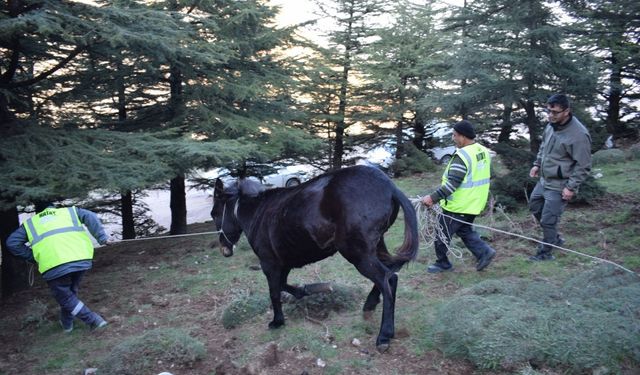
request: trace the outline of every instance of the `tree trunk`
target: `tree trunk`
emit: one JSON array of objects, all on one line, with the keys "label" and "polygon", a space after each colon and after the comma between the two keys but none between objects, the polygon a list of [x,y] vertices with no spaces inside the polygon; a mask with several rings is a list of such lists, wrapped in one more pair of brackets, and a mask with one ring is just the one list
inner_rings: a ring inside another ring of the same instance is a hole
[{"label": "tree trunk", "polygon": [[621,68],[618,62],[618,59],[615,52],[611,52],[611,72],[609,78],[609,91],[607,97],[607,110],[606,127],[609,134],[618,135],[624,131],[620,125],[620,104],[622,97],[622,91]]},{"label": "tree trunk", "polygon": [[[333,150],[332,169],[340,169],[342,166],[342,160],[344,152],[344,135],[346,127],[345,121],[348,83],[348,78],[350,66],[348,60],[343,68],[343,73],[340,91],[338,113],[339,119],[337,122],[335,132],[335,145]],[[345,55],[345,59],[349,59],[349,54],[348,51]]]},{"label": "tree trunk", "polygon": [[135,225],[133,211],[133,201],[132,194],[131,190],[127,190],[121,193],[121,206],[122,228],[122,239],[132,239],[136,237],[135,229]]},{"label": "tree trunk", "polygon": [[509,141],[512,130],[512,124],[511,119],[512,107],[511,103],[504,103],[504,108],[502,116],[502,120],[501,129],[500,133],[498,137],[498,143],[505,143]]},{"label": "tree trunk", "polygon": [[[398,116],[395,132],[396,144],[396,151],[395,156],[396,160],[400,160],[405,154],[403,134],[404,126],[404,112],[405,111],[401,110]],[[405,103],[405,93],[404,88],[407,84],[407,77],[402,77],[398,95],[399,95],[398,101],[400,109],[404,109]]]},{"label": "tree trunk", "polygon": [[21,259],[11,254],[6,247],[6,240],[11,233],[19,226],[19,222],[17,209],[15,207],[5,211],[0,211],[0,237],[2,250],[1,281],[1,290],[2,298],[6,298],[18,291],[26,289],[29,287],[28,279],[29,269],[28,263]]},{"label": "tree trunk", "polygon": [[185,183],[184,176],[180,175],[171,180],[170,185],[170,201],[171,217],[170,234],[174,235],[177,234],[183,234],[187,233],[187,222],[186,218],[187,214],[186,204]]},{"label": "tree trunk", "polygon": [[414,119],[413,128],[414,135],[412,141],[415,147],[419,150],[426,152],[425,142],[424,140],[426,132],[424,123],[422,121],[420,116],[416,115]]},{"label": "tree trunk", "polygon": [[541,142],[540,135],[541,134],[539,122],[536,116],[535,111],[535,105],[532,100],[528,100],[524,102],[524,107],[527,115],[526,120],[526,124],[528,128],[530,139],[530,151],[537,155]]}]

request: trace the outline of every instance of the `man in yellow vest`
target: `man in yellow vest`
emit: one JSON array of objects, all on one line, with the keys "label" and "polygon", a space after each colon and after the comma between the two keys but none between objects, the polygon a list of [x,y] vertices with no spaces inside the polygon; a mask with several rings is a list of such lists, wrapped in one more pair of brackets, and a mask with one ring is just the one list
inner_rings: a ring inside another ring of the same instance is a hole
[{"label": "man in yellow vest", "polygon": [[423,197],[421,202],[431,208],[438,201],[444,213],[439,220],[439,224],[445,237],[444,239],[437,238],[434,245],[437,259],[435,263],[427,268],[427,272],[434,273],[449,271],[454,268],[447,257],[448,246],[454,233],[458,235],[477,260],[476,269],[480,271],[486,268],[491,262],[497,252],[484,242],[473,228],[472,224],[476,216],[484,210],[489,195],[490,175],[490,155],[488,149],[475,142],[475,132],[470,122],[464,120],[455,124],[453,129],[452,138],[457,148],[456,152],[450,161],[442,177],[442,185],[431,194]]},{"label": "man in yellow vest", "polygon": [[92,329],[105,327],[107,323],[100,315],[90,310],[78,297],[78,289],[82,278],[85,272],[92,267],[92,262],[94,249],[90,238],[84,228],[83,223],[92,235],[100,244],[105,245],[109,244],[109,239],[98,218],[93,212],[79,208],[73,207],[56,208],[48,202],[39,202],[35,205],[36,215],[24,221],[21,226],[10,235],[6,242],[9,250],[15,255],[29,261],[37,263],[39,272],[47,283],[54,297],[61,307],[60,322],[64,331],[72,332],[74,318],[79,318]]}]

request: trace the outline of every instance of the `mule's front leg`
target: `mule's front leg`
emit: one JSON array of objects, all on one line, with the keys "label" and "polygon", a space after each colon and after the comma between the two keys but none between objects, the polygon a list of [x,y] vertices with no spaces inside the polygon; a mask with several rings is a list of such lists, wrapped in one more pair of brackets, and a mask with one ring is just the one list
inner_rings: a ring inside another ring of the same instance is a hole
[{"label": "mule's front leg", "polygon": [[272,321],[269,324],[269,328],[273,329],[281,327],[285,322],[283,311],[282,312],[281,293],[282,288],[281,281],[281,270],[278,268],[270,265],[262,264],[262,268],[267,278],[269,288],[269,292],[274,316]]}]

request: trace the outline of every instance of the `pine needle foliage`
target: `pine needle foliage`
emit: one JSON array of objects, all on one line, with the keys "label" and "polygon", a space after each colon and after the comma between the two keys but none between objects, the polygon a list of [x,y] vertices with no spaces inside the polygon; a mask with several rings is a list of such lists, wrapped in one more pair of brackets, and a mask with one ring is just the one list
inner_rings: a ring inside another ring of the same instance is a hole
[{"label": "pine needle foliage", "polygon": [[51,199],[84,198],[91,191],[97,188],[115,192],[149,187],[173,177],[179,171],[198,166],[219,165],[250,152],[252,147],[238,141],[210,142],[198,142],[186,139],[161,139],[148,134],[119,132],[96,129],[55,129],[32,125],[22,127],[13,135],[0,140],[0,172],[4,180],[0,190],[2,202],[11,202],[14,198],[16,203],[25,205],[36,199]]},{"label": "pine needle foliage", "polygon": [[435,336],[441,350],[447,355],[467,358],[480,368],[513,370],[529,363],[567,369],[571,373],[578,373],[604,366],[615,370],[624,361],[640,362],[640,321],[637,316],[640,309],[640,279],[637,274],[631,274],[609,266],[600,266],[573,276],[563,283],[541,280],[528,280],[510,278],[486,281],[462,291],[440,307],[437,313]]}]

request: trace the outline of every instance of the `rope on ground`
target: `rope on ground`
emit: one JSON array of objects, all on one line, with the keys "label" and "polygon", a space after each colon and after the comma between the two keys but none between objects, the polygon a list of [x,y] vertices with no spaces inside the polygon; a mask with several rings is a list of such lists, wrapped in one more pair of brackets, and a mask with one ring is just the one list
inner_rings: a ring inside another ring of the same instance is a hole
[{"label": "rope on ground", "polygon": [[[423,226],[438,226],[439,215],[446,217],[459,222],[465,222],[463,221],[443,213],[439,205],[434,205],[431,210],[427,209],[421,202],[421,198],[411,199],[417,212],[420,231],[423,232]],[[637,273],[621,265],[611,261],[586,254],[577,251],[541,241],[530,237],[495,228],[474,223],[473,226],[497,232],[504,234],[522,238],[528,240],[553,247],[563,251],[586,257],[601,262],[610,264],[627,272],[638,275]],[[434,230],[430,228],[425,228],[424,230],[430,233]],[[436,216],[435,220],[430,216]],[[433,214],[427,211],[433,211]]]}]

